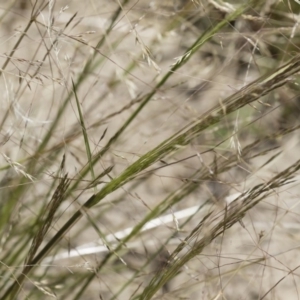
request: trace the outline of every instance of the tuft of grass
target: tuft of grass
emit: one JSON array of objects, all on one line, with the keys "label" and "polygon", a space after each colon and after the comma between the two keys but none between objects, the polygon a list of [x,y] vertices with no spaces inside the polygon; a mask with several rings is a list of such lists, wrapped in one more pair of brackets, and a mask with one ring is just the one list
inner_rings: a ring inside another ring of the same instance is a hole
[{"label": "tuft of grass", "polygon": [[4,5],[0,18],[3,50],[0,57],[0,82],[3,90],[1,120],[1,211],[0,226],[1,236],[0,299],[39,299],[43,297],[70,299],[210,299],[261,299],[286,297],[299,299],[296,250],[299,182],[299,76],[300,68],[298,7],[290,1],[150,1],[86,2],[74,1],[66,5],[57,1],[35,0],[31,1],[12,1]]}]

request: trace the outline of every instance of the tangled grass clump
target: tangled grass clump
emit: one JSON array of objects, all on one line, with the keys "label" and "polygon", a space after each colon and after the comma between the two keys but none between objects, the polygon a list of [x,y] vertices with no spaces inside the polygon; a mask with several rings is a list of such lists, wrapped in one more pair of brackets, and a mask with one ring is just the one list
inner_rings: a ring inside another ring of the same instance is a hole
[{"label": "tangled grass clump", "polygon": [[2,45],[0,80],[3,92],[1,120],[1,239],[1,266],[0,299],[38,299],[43,296],[62,299],[191,299],[252,299],[299,298],[297,252],[299,173],[299,74],[300,68],[299,9],[296,2],[268,1],[136,1],[64,2],[40,0],[20,1],[14,0],[2,7],[1,21]]}]

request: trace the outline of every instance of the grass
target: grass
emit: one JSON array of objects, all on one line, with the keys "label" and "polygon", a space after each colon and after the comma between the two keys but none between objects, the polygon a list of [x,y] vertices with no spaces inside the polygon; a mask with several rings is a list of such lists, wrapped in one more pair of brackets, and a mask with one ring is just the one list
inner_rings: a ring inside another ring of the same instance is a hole
[{"label": "grass", "polygon": [[165,1],[74,2],[32,1],[12,1],[2,6],[0,20],[2,27],[2,47],[0,77],[3,93],[1,119],[1,240],[0,299],[38,299],[42,297],[64,299],[262,299],[300,298],[297,258],[299,154],[299,78],[300,64],[297,2],[283,1]]}]

